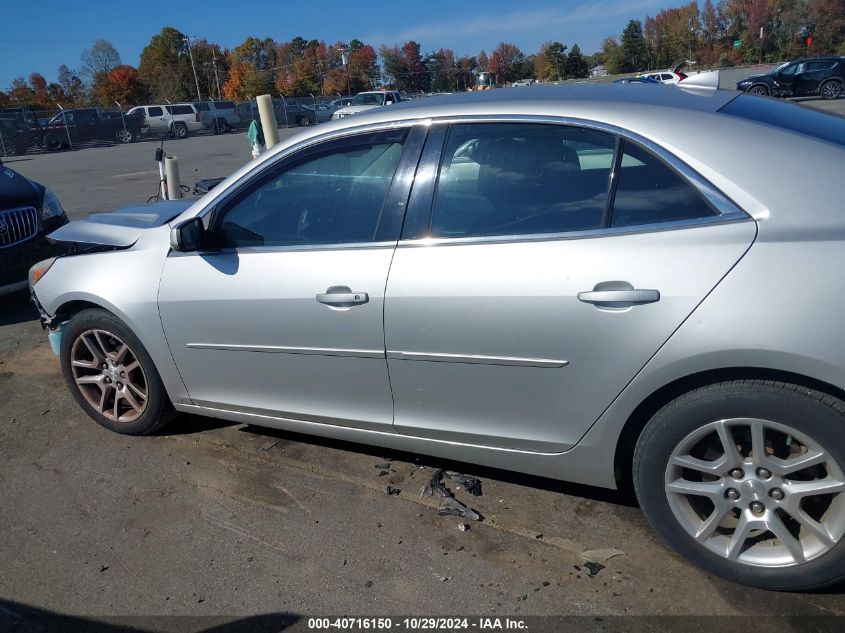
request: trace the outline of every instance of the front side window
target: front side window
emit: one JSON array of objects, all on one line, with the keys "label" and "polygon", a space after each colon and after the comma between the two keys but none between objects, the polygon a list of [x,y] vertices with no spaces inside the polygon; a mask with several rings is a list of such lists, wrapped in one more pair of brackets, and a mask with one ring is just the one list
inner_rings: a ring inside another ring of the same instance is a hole
[{"label": "front side window", "polygon": [[215,232],[222,247],[275,246],[341,244],[369,242],[374,240],[383,205],[402,153],[406,130],[395,130],[361,135],[338,141],[330,141],[308,152],[304,157],[279,167],[271,167],[268,174],[246,187],[225,204],[215,223]]},{"label": "front side window", "polygon": [[573,127],[536,124],[480,124],[454,125],[449,132],[439,173],[431,222],[431,236],[436,237],[459,237],[554,233],[598,228],[602,227],[616,140],[611,134]]},{"label": "front side window", "polygon": [[698,190],[657,157],[636,144],[625,141],[612,209],[611,226],[615,227],[630,226],[704,218],[716,214]]},{"label": "front side window", "polygon": [[384,95],[377,93],[362,93],[357,95],[356,95],[352,101],[351,105],[374,105],[381,106],[384,102]]}]

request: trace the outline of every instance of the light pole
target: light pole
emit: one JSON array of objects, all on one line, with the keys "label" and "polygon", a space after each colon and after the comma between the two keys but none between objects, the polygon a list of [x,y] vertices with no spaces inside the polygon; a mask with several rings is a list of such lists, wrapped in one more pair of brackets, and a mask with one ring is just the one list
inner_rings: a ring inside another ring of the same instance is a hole
[{"label": "light pole", "polygon": [[198,102],[201,98],[201,97],[198,79],[194,62],[189,36],[184,36],[184,41],[186,42],[188,50],[196,86]]},{"label": "light pole", "polygon": [[217,57],[213,55],[212,62],[214,69],[215,79],[217,90],[218,96],[218,100],[222,99],[221,94],[219,79],[217,67]]},{"label": "light pole", "polygon": [[348,51],[344,50],[341,53],[342,63],[344,67],[346,72],[347,84],[347,96],[351,96],[350,86],[349,69],[349,55]]}]

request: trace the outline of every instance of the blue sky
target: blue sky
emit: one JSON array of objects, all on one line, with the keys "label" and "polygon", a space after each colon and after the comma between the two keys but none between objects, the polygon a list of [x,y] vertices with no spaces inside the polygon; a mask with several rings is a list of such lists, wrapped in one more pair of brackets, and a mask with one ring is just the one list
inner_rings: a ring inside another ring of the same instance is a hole
[{"label": "blue sky", "polygon": [[[485,0],[479,2],[384,0],[364,2],[357,0],[297,0],[293,2],[277,0],[215,0],[140,2],[132,0],[59,2],[52,0],[2,0],[0,11],[0,89],[6,89],[14,78],[37,70],[53,81],[60,63],[78,69],[81,52],[101,36],[114,44],[125,63],[137,65],[141,50],[163,26],[170,25],[194,37],[204,37],[231,49],[250,35],[286,40],[298,35],[332,42],[357,38],[376,46],[416,39],[425,52],[449,46],[458,54],[474,54],[483,48],[489,52],[500,41],[512,41],[528,52],[535,51],[543,41],[558,40],[570,46],[576,41],[585,53],[595,52],[606,35],[619,33],[629,19],[653,15],[661,8],[683,4],[682,0],[567,0],[530,2]],[[269,15],[262,21],[256,16]]]}]

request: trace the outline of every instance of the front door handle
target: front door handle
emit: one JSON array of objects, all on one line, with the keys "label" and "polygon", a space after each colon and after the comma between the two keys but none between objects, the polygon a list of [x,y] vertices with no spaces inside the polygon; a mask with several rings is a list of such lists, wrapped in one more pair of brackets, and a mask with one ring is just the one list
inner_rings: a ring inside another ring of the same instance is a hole
[{"label": "front door handle", "polygon": [[611,308],[625,308],[637,305],[652,303],[660,301],[660,291],[651,289],[636,289],[628,282],[618,281],[596,283],[592,291],[579,292],[577,296],[580,301],[592,304],[598,307]]},{"label": "front door handle", "polygon": [[341,307],[348,307],[363,304],[369,301],[368,293],[364,292],[352,292],[349,287],[343,286],[333,286],[327,289],[326,293],[317,294],[315,299],[319,302],[330,306]]}]

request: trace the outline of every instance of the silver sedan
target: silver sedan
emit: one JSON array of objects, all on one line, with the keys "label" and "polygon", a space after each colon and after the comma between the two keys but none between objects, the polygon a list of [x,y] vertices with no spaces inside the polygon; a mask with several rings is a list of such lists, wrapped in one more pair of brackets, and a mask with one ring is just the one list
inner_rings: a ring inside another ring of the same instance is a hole
[{"label": "silver sedan", "polygon": [[175,202],[92,216],[58,230],[52,238],[74,244],[74,254],[43,262],[31,269],[32,290],[70,390],[85,412],[106,428],[125,434],[155,433],[178,411],[405,450],[609,488],[632,487],[655,530],[688,559],[723,577],[764,588],[804,590],[845,579],[845,357],[840,316],[845,310],[841,181],[845,150],[845,121],[788,103],[718,91],[578,85],[457,95],[393,106],[302,132],[243,168],[195,203]]}]

